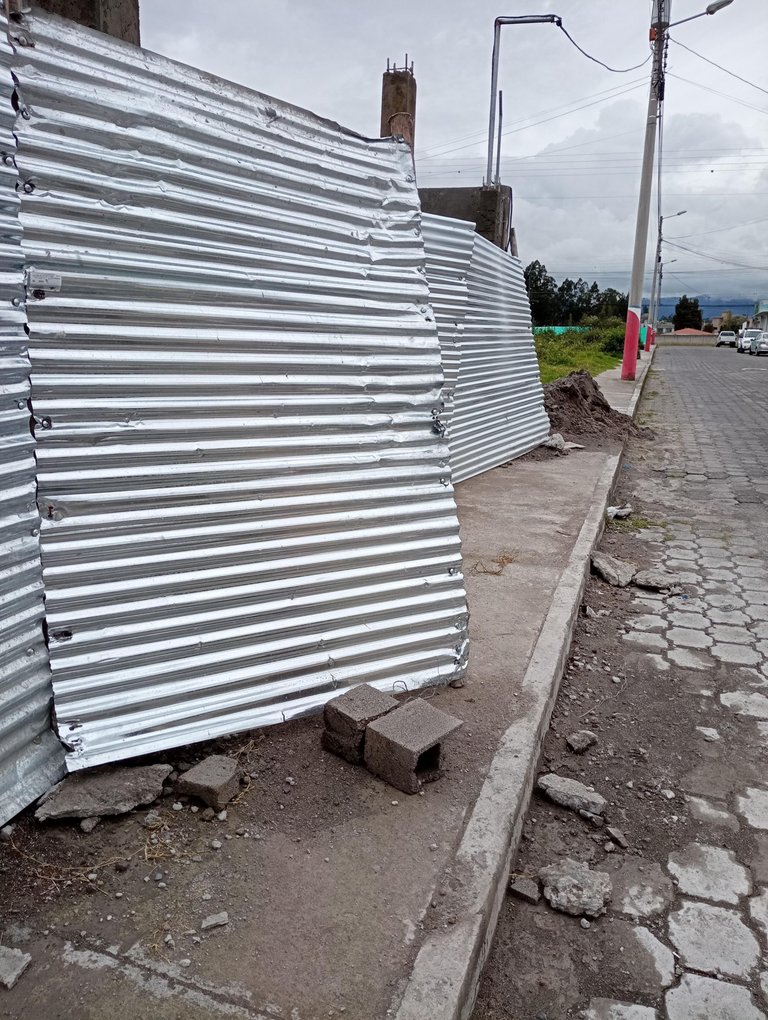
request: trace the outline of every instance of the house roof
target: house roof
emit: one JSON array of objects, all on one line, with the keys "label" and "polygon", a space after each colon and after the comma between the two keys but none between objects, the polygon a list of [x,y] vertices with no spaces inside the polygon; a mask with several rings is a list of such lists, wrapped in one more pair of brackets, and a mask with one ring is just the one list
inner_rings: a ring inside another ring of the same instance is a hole
[{"label": "house roof", "polygon": [[711,336],[711,334],[705,331],[692,328],[684,328],[679,330],[675,330],[672,335],[675,336]]}]

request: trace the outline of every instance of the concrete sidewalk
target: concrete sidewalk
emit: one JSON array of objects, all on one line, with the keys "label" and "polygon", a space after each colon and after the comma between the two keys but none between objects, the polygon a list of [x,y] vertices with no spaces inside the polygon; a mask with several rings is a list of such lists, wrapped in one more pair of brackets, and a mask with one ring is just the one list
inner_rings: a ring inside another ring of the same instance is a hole
[{"label": "concrete sidewalk", "polygon": [[[461,484],[457,490],[471,617],[471,659],[466,687],[435,691],[436,704],[464,720],[444,779],[410,798],[320,749],[318,720],[304,720],[228,742],[252,778],[250,787],[221,821],[205,823],[186,806],[178,812],[164,801],[162,841],[151,845],[142,814],[101,824],[90,837],[64,825],[42,830],[28,819],[20,824],[11,848],[0,844],[0,942],[32,954],[32,964],[12,991],[0,993],[0,1016],[81,1020],[126,1015],[141,1020],[194,1020],[216,1016],[305,1020],[331,1016],[437,1020],[468,1015],[528,798],[538,750],[557,688],[593,547],[619,462],[619,453],[584,450],[563,458],[518,461]],[[636,384],[607,379],[611,403],[629,408],[637,396],[650,360],[644,357]],[[228,924],[203,932],[204,917],[228,910]],[[202,756],[203,748],[176,755],[184,761]]]}]

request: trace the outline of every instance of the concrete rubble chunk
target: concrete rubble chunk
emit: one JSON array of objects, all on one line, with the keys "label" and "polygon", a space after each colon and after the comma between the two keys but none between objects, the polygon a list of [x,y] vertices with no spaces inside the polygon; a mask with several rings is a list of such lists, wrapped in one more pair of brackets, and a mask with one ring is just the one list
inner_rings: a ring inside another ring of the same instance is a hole
[{"label": "concrete rubble chunk", "polygon": [[228,914],[225,910],[216,914],[210,915],[203,920],[200,926],[201,930],[207,930],[227,925],[229,922]]},{"label": "concrete rubble chunk", "polygon": [[240,790],[240,769],[236,759],[223,755],[210,755],[179,777],[176,786],[177,793],[196,796],[216,811],[220,811]]},{"label": "concrete rubble chunk", "polygon": [[551,773],[540,777],[537,783],[537,789],[551,800],[560,805],[575,811],[585,811],[593,815],[601,816],[605,813],[606,801],[602,796],[578,781]]},{"label": "concrete rubble chunk", "polygon": [[628,842],[622,830],[613,826],[607,826],[605,832],[621,849],[628,849]]},{"label": "concrete rubble chunk", "polygon": [[17,949],[0,945],[0,986],[8,990],[12,988],[32,961],[32,956]]},{"label": "concrete rubble chunk", "polygon": [[636,575],[638,569],[636,565],[626,561],[621,560],[606,553],[597,551],[592,554],[591,561],[593,571],[603,578],[609,584],[616,587],[627,587]]},{"label": "concrete rubble chunk", "polygon": [[597,743],[598,739],[597,735],[593,732],[588,730],[579,730],[567,736],[566,741],[567,745],[572,752],[579,754],[583,753],[591,746]]},{"label": "concrete rubble chunk", "polygon": [[509,885],[509,889],[510,893],[532,904],[537,904],[541,898],[541,894],[538,882],[532,879],[524,877],[517,877],[512,880]]},{"label": "concrete rubble chunk", "polygon": [[94,818],[124,814],[140,806],[149,804],[161,796],[164,780],[172,770],[171,765],[158,764],[146,766],[113,767],[71,774],[55,786],[39,801],[35,816],[39,822],[67,818]]},{"label": "concrete rubble chunk", "polygon": [[559,861],[540,870],[539,877],[543,884],[543,895],[554,909],[576,916],[596,917],[605,912],[605,905],[611,897],[612,885],[608,874],[601,871],[593,871],[585,864],[566,857]]},{"label": "concrete rubble chunk", "polygon": [[366,728],[373,722],[397,708],[399,704],[396,699],[368,684],[361,684],[328,701],[324,708],[324,718],[325,728],[321,740],[324,748],[355,764],[362,763]]},{"label": "concrete rubble chunk", "polygon": [[633,579],[633,585],[650,590],[662,591],[678,587],[683,583],[681,578],[676,574],[667,571],[656,569],[649,569],[636,572]]},{"label": "concrete rubble chunk", "polygon": [[542,444],[544,447],[552,449],[562,453],[566,448],[566,443],[563,437],[560,433],[552,433]]},{"label": "concrete rubble chunk", "polygon": [[425,783],[438,779],[442,773],[444,744],[450,735],[463,725],[461,721],[422,699],[417,699],[400,705],[397,709],[374,721],[367,727],[364,746],[364,761],[370,772],[406,793],[417,794]]}]

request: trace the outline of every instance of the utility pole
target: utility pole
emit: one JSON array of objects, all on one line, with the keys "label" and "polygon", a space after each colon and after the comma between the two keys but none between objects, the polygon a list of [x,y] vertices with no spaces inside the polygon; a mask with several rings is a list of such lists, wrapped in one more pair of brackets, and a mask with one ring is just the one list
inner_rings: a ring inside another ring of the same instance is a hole
[{"label": "utility pole", "polygon": [[654,0],[654,4],[650,35],[654,48],[645,137],[630,289],[621,374],[622,380],[635,380],[639,341],[641,310],[654,164],[655,148],[659,109],[664,97],[664,83],[663,60],[666,31],[670,22],[671,0]]}]

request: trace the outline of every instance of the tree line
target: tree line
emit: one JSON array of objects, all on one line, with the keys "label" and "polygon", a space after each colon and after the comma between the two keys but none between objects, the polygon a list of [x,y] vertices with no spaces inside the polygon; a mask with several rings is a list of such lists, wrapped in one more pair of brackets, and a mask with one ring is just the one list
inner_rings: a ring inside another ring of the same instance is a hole
[{"label": "tree line", "polygon": [[566,278],[559,285],[540,261],[534,260],[524,270],[534,326],[578,325],[588,318],[604,320],[617,318],[626,319],[628,305],[628,295],[610,287],[602,291],[596,282],[590,284],[580,278],[576,281]]},{"label": "tree line", "polygon": [[[575,281],[569,278],[564,279],[559,286],[540,261],[534,260],[525,268],[524,272],[534,326],[572,326],[584,323],[592,326],[595,322],[615,319],[626,320],[628,304],[628,295],[610,287],[601,290],[597,282],[588,283],[581,278]],[[673,317],[674,329],[692,328],[702,329],[703,317],[698,298],[693,298],[683,295],[677,303]],[[734,317],[726,311],[722,328],[738,328],[729,323]]]}]

